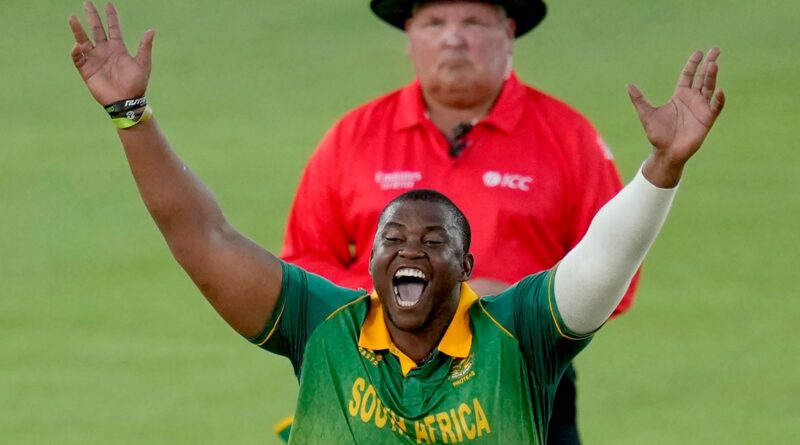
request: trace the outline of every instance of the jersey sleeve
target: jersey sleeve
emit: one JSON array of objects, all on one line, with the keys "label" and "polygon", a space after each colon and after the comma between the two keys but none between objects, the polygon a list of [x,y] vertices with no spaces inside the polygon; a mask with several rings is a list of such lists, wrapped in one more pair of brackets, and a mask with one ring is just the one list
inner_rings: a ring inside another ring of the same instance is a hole
[{"label": "jersey sleeve", "polygon": [[350,271],[349,267],[353,260],[350,247],[353,240],[348,239],[347,230],[339,189],[339,177],[346,169],[338,155],[343,131],[341,125],[336,125],[326,135],[306,166],[289,214],[281,254],[281,259],[326,277],[340,285],[354,287],[361,285],[362,277]]},{"label": "jersey sleeve", "polygon": [[556,384],[569,363],[590,341],[592,333],[581,335],[575,333],[566,327],[557,308],[553,291],[553,280],[556,268],[527,277],[497,296],[482,299],[481,304],[496,320],[516,338],[525,361],[539,382],[548,385]]},{"label": "jersey sleeve", "polygon": [[[571,250],[584,236],[596,213],[621,190],[623,185],[616,167],[611,150],[594,127],[586,119],[580,119],[575,134],[575,145],[570,169],[572,173],[570,195],[568,201],[571,214],[568,220],[573,222],[568,238],[567,250]],[[623,313],[630,307],[637,288],[640,272],[637,271],[622,300],[614,311],[613,316]]]},{"label": "jersey sleeve", "polygon": [[282,261],[283,278],[280,295],[273,314],[260,334],[249,341],[268,351],[287,357],[291,361],[296,375],[298,375],[303,359],[306,343],[316,327],[320,325],[329,315],[339,308],[364,295],[366,291],[347,289],[336,285],[322,277]]}]

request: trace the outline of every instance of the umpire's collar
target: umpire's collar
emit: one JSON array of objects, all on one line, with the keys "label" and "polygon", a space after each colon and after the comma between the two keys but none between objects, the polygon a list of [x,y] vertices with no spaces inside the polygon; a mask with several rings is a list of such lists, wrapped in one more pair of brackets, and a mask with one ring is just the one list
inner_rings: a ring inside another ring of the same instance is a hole
[{"label": "umpire's collar", "polygon": [[[526,87],[520,83],[514,72],[505,82],[498,98],[488,115],[479,121],[478,125],[483,124],[497,129],[507,134],[512,134],[520,122],[525,109],[526,99]],[[393,126],[394,130],[398,131],[424,124],[427,119],[427,109],[423,97],[421,87],[418,80],[415,81],[400,91]]]},{"label": "umpire's collar", "polygon": [[[360,332],[359,346],[373,351],[388,350],[400,360],[403,374],[407,375],[411,370],[417,367],[416,363],[399,349],[392,341],[384,320],[383,308],[374,290],[370,297],[370,303],[369,310]],[[472,341],[472,333],[468,311],[472,304],[478,300],[478,296],[466,283],[462,283],[459,304],[453,319],[438,346],[438,351],[455,358],[466,358],[470,352]]]}]

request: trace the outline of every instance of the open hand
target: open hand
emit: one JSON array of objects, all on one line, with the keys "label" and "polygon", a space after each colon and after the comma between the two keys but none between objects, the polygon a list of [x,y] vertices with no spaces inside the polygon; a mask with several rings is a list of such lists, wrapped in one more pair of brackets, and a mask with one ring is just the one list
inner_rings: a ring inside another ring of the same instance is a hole
[{"label": "open hand", "polygon": [[[694,52],[689,59],[679,77],[678,83],[672,98],[664,105],[654,108],[635,85],[628,85],[628,92],[649,140],[655,150],[646,164],[645,168],[658,164],[662,171],[650,176],[645,174],[656,185],[667,187],[674,186],[679,178],[684,165],[700,147],[720,113],[725,103],[725,96],[721,89],[715,92],[718,70],[717,59],[720,53],[719,48],[713,48],[708,52],[702,73],[696,76],[700,64],[703,59],[703,53],[699,51]],[[660,180],[654,181],[651,176],[661,176]]]},{"label": "open hand", "polygon": [[95,99],[103,106],[120,100],[144,96],[149,80],[151,69],[151,50],[155,31],[149,30],[143,34],[136,56],[131,56],[124,43],[119,18],[114,5],[110,3],[104,4],[108,25],[108,34],[105,30],[97,10],[91,1],[84,2],[84,8],[94,42],[89,38],[75,15],[69,18],[69,23],[76,41],[71,52],[72,59],[81,76]]}]

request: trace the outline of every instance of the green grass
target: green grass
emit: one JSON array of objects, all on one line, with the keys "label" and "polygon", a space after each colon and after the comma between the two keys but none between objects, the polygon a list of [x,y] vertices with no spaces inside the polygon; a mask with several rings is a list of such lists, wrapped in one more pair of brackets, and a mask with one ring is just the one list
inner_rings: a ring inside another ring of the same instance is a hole
[{"label": "green grass", "polygon": [[[800,205],[797,78],[796,2],[781,0],[768,4],[715,1],[615,2],[550,2],[550,15],[540,28],[517,43],[514,60],[521,78],[572,103],[594,121],[616,153],[623,176],[629,179],[648,150],[623,86],[635,81],[655,103],[668,98],[680,67],[693,48],[723,47],[721,81],[729,97],[728,107],[688,173],[670,219],[647,262],[637,302],[630,314],[610,323],[578,360],[581,428],[587,444],[790,443],[796,437],[800,415],[800,358],[790,332],[800,307],[797,279]],[[13,444],[272,443],[271,425],[292,411],[296,388],[288,363],[251,347],[222,323],[173,261],[137,195],[111,124],[86,92],[68,58],[71,40],[65,18],[80,11],[80,2],[4,0],[0,16],[2,67],[0,71],[0,247],[0,441]],[[157,30],[150,100],[177,151],[213,188],[230,220],[242,231],[273,251],[279,248],[287,212],[303,164],[325,131],[345,110],[407,82],[412,74],[403,55],[404,35],[373,19],[364,1],[161,2],[146,0],[118,2],[130,47],[149,26]]]}]

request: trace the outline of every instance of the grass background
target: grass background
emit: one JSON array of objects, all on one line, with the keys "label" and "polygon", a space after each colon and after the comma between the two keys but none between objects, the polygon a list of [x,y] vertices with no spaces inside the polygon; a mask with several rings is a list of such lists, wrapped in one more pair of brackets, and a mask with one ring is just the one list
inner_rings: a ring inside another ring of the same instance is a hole
[{"label": "grass background", "polygon": [[[609,324],[577,362],[580,378],[580,424],[586,444],[702,443],[791,443],[800,431],[800,354],[791,334],[800,313],[798,266],[800,195],[798,136],[799,6],[793,1],[733,2],[719,0],[658,2],[550,0],[550,15],[536,31],[517,42],[515,61],[520,78],[572,103],[594,121],[614,150],[624,179],[632,176],[648,148],[624,89],[625,82],[636,82],[655,103],[668,99],[683,61],[694,48],[722,47],[720,83],[727,91],[729,103],[701,153],[693,161],[670,219],[647,262],[637,302],[630,314]],[[174,262],[139,199],[111,123],[87,93],[71,65],[67,16],[82,12],[79,1],[4,0],[0,6],[0,259],[0,442],[9,444],[272,443],[271,425],[292,412],[297,389],[288,362],[250,347],[217,317]],[[404,35],[373,18],[364,1],[327,0],[211,2],[122,1],[118,2],[130,47],[148,27],[156,28],[154,71],[148,96],[175,149],[214,190],[227,215],[239,229],[273,251],[280,247],[284,222],[302,166],[326,129],[346,110],[409,81],[413,75],[403,54]]]}]

